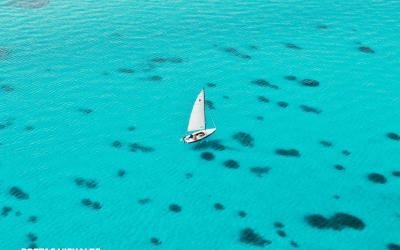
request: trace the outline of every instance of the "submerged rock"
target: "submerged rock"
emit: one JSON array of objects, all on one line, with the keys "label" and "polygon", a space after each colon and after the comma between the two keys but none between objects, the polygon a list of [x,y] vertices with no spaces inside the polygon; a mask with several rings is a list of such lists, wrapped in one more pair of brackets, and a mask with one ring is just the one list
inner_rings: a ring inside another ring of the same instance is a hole
[{"label": "submerged rock", "polygon": [[262,79],[259,79],[251,81],[251,83],[259,86],[265,87],[269,87],[275,89],[279,89],[279,86],[273,85],[266,81],[267,80]]},{"label": "submerged rock", "polygon": [[249,228],[247,228],[240,231],[240,237],[239,241],[241,242],[255,246],[263,247],[267,245],[271,244],[271,241],[266,240],[259,235],[254,232],[255,231]]},{"label": "submerged rock", "polygon": [[294,149],[284,150],[286,149],[277,149],[275,152],[276,154],[288,157],[290,156],[291,157],[299,157],[301,156],[298,150]]},{"label": "submerged rock", "polygon": [[344,213],[336,213],[335,215],[328,219],[320,215],[314,215],[306,216],[305,219],[308,224],[313,227],[320,229],[331,229],[340,231],[346,228],[351,228],[357,230],[361,230],[365,228],[365,224],[359,219],[355,216]]},{"label": "submerged rock", "polygon": [[371,48],[363,46],[364,47],[359,47],[359,50],[364,53],[374,53],[374,49],[373,51]]},{"label": "submerged rock", "polygon": [[314,87],[319,86],[319,82],[315,80],[311,79],[305,79],[301,81],[301,84],[305,86]]},{"label": "submerged rock", "polygon": [[118,70],[120,73],[131,74],[135,73],[135,71],[130,69],[124,68]]},{"label": "submerged rock", "polygon": [[233,135],[233,139],[239,142],[242,146],[249,147],[254,147],[254,140],[250,134],[242,132],[239,132]]},{"label": "submerged rock", "polygon": [[321,110],[319,110],[315,108],[304,105],[300,105],[299,107],[303,109],[302,110],[305,112],[310,112],[314,113],[319,114],[323,111]]},{"label": "submerged rock", "polygon": [[400,250],[400,245],[395,244],[391,243],[387,245],[387,249],[392,250]]},{"label": "submerged rock", "polygon": [[290,76],[292,75],[288,76],[285,76],[284,79],[292,81],[295,81],[297,79],[296,76]]},{"label": "submerged rock", "polygon": [[324,146],[327,147],[331,147],[332,146],[332,142],[324,141],[319,142]]},{"label": "submerged rock", "polygon": [[289,104],[285,102],[278,102],[277,104],[279,107],[286,108]]},{"label": "submerged rock", "polygon": [[254,167],[250,169],[252,173],[258,174],[257,175],[258,177],[262,177],[262,174],[265,174],[269,172],[270,168],[268,167]]},{"label": "submerged rock", "polygon": [[372,182],[376,183],[383,184],[387,182],[387,180],[383,175],[376,173],[372,173],[368,175],[368,179]]},{"label": "submerged rock", "polygon": [[162,242],[156,238],[151,238],[150,242],[155,245],[159,245],[163,243]]},{"label": "submerged rock", "polygon": [[182,209],[179,205],[175,204],[171,204],[169,208],[171,211],[178,213],[182,211]]},{"label": "submerged rock", "polygon": [[247,214],[243,211],[239,211],[238,214],[240,217],[244,218]]},{"label": "submerged rock", "polygon": [[297,50],[302,50],[302,48],[297,46],[294,44],[286,44],[286,47],[289,48]]},{"label": "submerged rock", "polygon": [[268,99],[262,96],[259,96],[258,99],[260,102],[268,103],[270,101]]},{"label": "submerged rock", "polygon": [[210,161],[215,159],[215,157],[212,153],[208,152],[204,152],[201,154],[201,158],[205,160]]},{"label": "submerged rock", "polygon": [[233,160],[229,160],[224,162],[224,166],[230,169],[238,169],[239,167],[239,163],[237,161]]},{"label": "submerged rock", "polygon": [[21,190],[20,188],[16,187],[12,187],[10,190],[10,194],[18,199],[22,200],[26,200],[29,199],[29,195]]},{"label": "submerged rock", "polygon": [[400,136],[394,133],[389,133],[388,132],[387,137],[393,140],[398,141],[400,140]]}]

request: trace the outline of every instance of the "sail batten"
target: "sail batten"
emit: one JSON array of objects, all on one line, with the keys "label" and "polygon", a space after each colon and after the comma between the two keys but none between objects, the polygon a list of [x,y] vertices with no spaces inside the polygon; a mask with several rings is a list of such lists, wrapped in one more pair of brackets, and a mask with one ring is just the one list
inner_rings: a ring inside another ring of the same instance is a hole
[{"label": "sail batten", "polygon": [[203,89],[198,96],[193,107],[189,122],[189,126],[188,127],[187,132],[206,129],[205,128],[205,106],[204,93],[204,89]]}]

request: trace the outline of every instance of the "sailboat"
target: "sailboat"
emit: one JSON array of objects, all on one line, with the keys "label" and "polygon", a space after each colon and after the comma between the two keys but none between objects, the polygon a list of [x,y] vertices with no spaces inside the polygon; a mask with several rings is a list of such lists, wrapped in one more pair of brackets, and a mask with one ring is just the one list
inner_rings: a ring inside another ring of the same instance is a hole
[{"label": "sailboat", "polygon": [[[213,128],[206,129],[205,100],[205,92],[204,87],[196,99],[196,100],[192,110],[187,131],[188,132],[193,132],[192,134],[184,136],[181,140],[188,144],[196,142],[203,140],[208,137],[216,131],[216,127],[212,117],[211,118],[215,127]],[[211,111],[210,114],[211,115]]]}]

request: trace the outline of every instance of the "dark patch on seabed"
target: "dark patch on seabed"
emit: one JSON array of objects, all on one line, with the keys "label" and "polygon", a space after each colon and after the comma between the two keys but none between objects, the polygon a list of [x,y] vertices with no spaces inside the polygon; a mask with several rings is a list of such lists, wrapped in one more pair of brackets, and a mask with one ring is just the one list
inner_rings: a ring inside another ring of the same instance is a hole
[{"label": "dark patch on seabed", "polygon": [[292,241],[290,242],[291,246],[292,246],[296,248],[300,247],[299,246],[296,242]]},{"label": "dark patch on seabed", "polygon": [[311,79],[305,79],[301,81],[301,84],[305,86],[311,87],[315,87],[319,86],[319,82],[315,80]]},{"label": "dark patch on seabed", "polygon": [[400,172],[398,171],[393,171],[392,174],[393,176],[400,177]]},{"label": "dark patch on seabed", "polygon": [[130,146],[130,150],[131,152],[135,152],[139,150],[143,152],[143,153],[147,153],[155,151],[154,150],[154,149],[150,147],[146,147],[141,145],[137,143],[132,143],[128,146]]},{"label": "dark patch on seabed", "polygon": [[279,86],[270,84],[270,83],[263,79],[258,79],[251,81],[251,83],[259,86],[265,87],[269,87],[275,89],[279,89]]},{"label": "dark patch on seabed", "polygon": [[328,219],[320,215],[314,214],[316,215],[310,215],[305,217],[306,222],[311,226],[320,229],[331,229],[340,231],[346,228],[351,228],[357,230],[361,230],[365,228],[365,225],[363,221],[356,217],[355,216],[344,213],[336,213],[335,215],[329,218]]},{"label": "dark patch on seabed", "polygon": [[297,79],[296,76],[290,76],[292,75],[288,76],[285,76],[284,79],[292,81],[295,81]]},{"label": "dark patch on seabed", "polygon": [[271,244],[271,241],[265,239],[256,233],[250,228],[245,228],[247,229],[242,229],[240,232],[240,236],[239,241],[243,243],[249,244],[254,246],[263,247],[267,246],[267,245]]},{"label": "dark patch on seabed", "polygon": [[289,104],[285,102],[277,102],[277,104],[279,107],[286,108]]},{"label": "dark patch on seabed", "polygon": [[85,206],[88,207],[92,207],[93,210],[100,210],[102,206],[101,206],[99,202],[93,202],[89,199],[84,199],[80,202]]},{"label": "dark patch on seabed", "polygon": [[223,151],[228,148],[227,147],[223,145],[221,140],[210,140],[206,141],[202,141],[196,144],[195,145],[193,148],[195,150],[204,150],[210,148],[211,148],[217,151]]},{"label": "dark patch on seabed", "polygon": [[298,150],[294,149],[284,150],[286,149],[277,149],[275,152],[276,154],[288,157],[299,157],[301,156]]},{"label": "dark patch on seabed", "polygon": [[222,210],[226,208],[222,205],[223,204],[218,203],[216,203],[215,202],[214,207],[216,210]]},{"label": "dark patch on seabed", "polygon": [[214,104],[212,101],[206,100],[205,103],[208,107],[208,108],[213,109],[215,109]]},{"label": "dark patch on seabed", "polygon": [[257,116],[256,119],[259,120],[263,121],[265,119],[261,116]]},{"label": "dark patch on seabed", "polygon": [[121,148],[122,147],[122,143],[119,141],[114,141],[111,145],[112,147],[117,148]]},{"label": "dark patch on seabed", "polygon": [[350,155],[350,152],[346,150],[343,150],[342,153],[347,156]]},{"label": "dark patch on seabed", "polygon": [[321,110],[319,110],[315,108],[304,105],[300,105],[299,107],[305,112],[310,112],[314,113],[319,114],[323,111]]},{"label": "dark patch on seabed", "polygon": [[400,250],[400,245],[395,244],[391,243],[387,245],[387,249],[392,250]]},{"label": "dark patch on seabed", "polygon": [[332,146],[332,142],[326,141],[320,141],[321,144],[325,147],[331,147]]},{"label": "dark patch on seabed", "polygon": [[32,249],[36,249],[37,247],[38,246],[34,243],[31,243],[28,248],[29,250],[29,248]]},{"label": "dark patch on seabed", "polygon": [[135,71],[130,69],[124,68],[118,70],[120,73],[131,74],[135,73]]},{"label": "dark patch on seabed", "polygon": [[368,175],[368,178],[371,182],[381,184],[385,184],[387,181],[387,179],[381,174],[376,173],[372,173]]},{"label": "dark patch on seabed", "polygon": [[118,172],[118,176],[121,177],[123,177],[126,173],[126,171],[124,170],[119,170]]},{"label": "dark patch on seabed", "polygon": [[216,87],[216,84],[214,83],[207,83],[207,86],[210,87]]},{"label": "dark patch on seabed", "polygon": [[239,167],[239,163],[237,161],[233,160],[228,160],[223,163],[223,164],[226,168],[233,169],[238,169]]},{"label": "dark patch on seabed", "polygon": [[5,121],[6,122],[0,124],[0,130],[3,129],[4,129],[12,125],[13,125],[13,121],[16,119],[9,119]]},{"label": "dark patch on seabed", "polygon": [[28,222],[36,223],[38,218],[37,216],[30,216],[28,220]]},{"label": "dark patch on seabed", "polygon": [[287,235],[284,231],[280,230],[279,231],[278,229],[277,234],[282,237],[286,237]]},{"label": "dark patch on seabed", "polygon": [[160,76],[153,76],[149,79],[153,81],[161,81],[162,79],[162,77]]},{"label": "dark patch on seabed", "polygon": [[243,218],[246,217],[247,214],[243,211],[239,211],[238,214],[239,216]]},{"label": "dark patch on seabed", "polygon": [[289,48],[297,50],[302,50],[302,48],[297,46],[294,44],[286,44],[286,47]]},{"label": "dark patch on seabed", "polygon": [[138,203],[144,205],[142,204],[146,204],[150,202],[150,199],[148,198],[144,199],[142,199],[138,200]]},{"label": "dark patch on seabed", "polygon": [[215,159],[215,157],[212,153],[208,152],[204,152],[201,154],[201,158],[205,160],[210,161]]},{"label": "dark patch on seabed", "polygon": [[249,147],[254,147],[254,140],[250,134],[242,132],[239,132],[233,135],[233,139],[239,142],[242,146]]},{"label": "dark patch on seabed", "polygon": [[178,213],[182,211],[182,210],[181,206],[180,206],[176,204],[171,204],[169,208],[170,210],[176,213]]},{"label": "dark patch on seabed", "polygon": [[93,112],[93,110],[92,109],[88,109],[80,108],[79,111],[85,114],[89,114]]},{"label": "dark patch on seabed", "polygon": [[151,238],[150,242],[155,245],[160,245],[163,243],[161,241],[156,238]]},{"label": "dark patch on seabed", "polygon": [[325,25],[320,25],[316,27],[319,29],[327,29],[329,28]]},{"label": "dark patch on seabed", "polygon": [[266,167],[254,167],[250,169],[252,173],[256,174],[257,176],[261,178],[263,174],[267,174],[270,170],[272,168]]},{"label": "dark patch on seabed", "polygon": [[74,180],[77,186],[86,188],[90,189],[94,189],[98,187],[98,182],[95,180],[90,180],[89,178],[89,180],[82,178],[75,178]]},{"label": "dark patch on seabed", "polygon": [[5,92],[13,92],[15,90],[12,86],[6,85],[4,85],[4,84],[0,86],[3,90]]},{"label": "dark patch on seabed", "polygon": [[400,136],[397,134],[393,133],[389,133],[388,132],[387,137],[393,140],[398,141],[400,140]]},{"label": "dark patch on seabed", "polygon": [[273,224],[275,228],[282,228],[285,226],[283,224],[279,222],[276,222]]},{"label": "dark patch on seabed", "polygon": [[29,199],[29,194],[26,193],[21,190],[20,188],[16,187],[12,187],[10,190],[10,194],[16,198],[21,200],[25,200]]},{"label": "dark patch on seabed", "polygon": [[2,208],[2,213],[0,214],[4,217],[8,216],[9,212],[13,209],[10,207],[6,206]]},{"label": "dark patch on seabed", "polygon": [[270,101],[268,99],[262,96],[259,96],[258,99],[260,102],[268,103]]},{"label": "dark patch on seabed", "polygon": [[359,47],[359,50],[364,53],[372,53],[376,52],[372,49],[368,47],[362,46],[364,47]]},{"label": "dark patch on seabed", "polygon": [[341,165],[335,165],[334,168],[338,170],[345,170],[345,168]]},{"label": "dark patch on seabed", "polygon": [[28,240],[32,242],[35,242],[37,240],[38,236],[36,236],[36,235],[32,233],[28,233],[27,236]]}]

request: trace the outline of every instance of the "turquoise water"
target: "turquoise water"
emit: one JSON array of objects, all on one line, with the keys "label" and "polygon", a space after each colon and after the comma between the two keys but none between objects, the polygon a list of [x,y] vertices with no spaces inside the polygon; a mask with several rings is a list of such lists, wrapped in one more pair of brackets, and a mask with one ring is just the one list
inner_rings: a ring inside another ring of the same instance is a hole
[{"label": "turquoise water", "polygon": [[[40,8],[2,7],[0,34],[0,122],[4,127],[0,132],[0,209],[13,208],[7,215],[0,216],[0,249],[23,249],[32,244],[46,248],[70,247],[112,249],[257,249],[262,248],[241,241],[241,231],[249,227],[262,238],[271,242],[265,249],[295,249],[294,241],[300,249],[391,249],[388,244],[400,244],[400,179],[391,173],[400,170],[400,141],[388,139],[387,133],[400,133],[399,99],[400,89],[399,80],[400,4],[396,2],[358,1],[339,3],[332,1],[158,1],[53,1],[49,4],[38,1]],[[226,150],[206,149],[196,150],[195,145],[186,145],[179,141],[186,130],[194,101],[203,86],[214,107],[211,111],[218,129],[207,142],[211,145],[218,139]],[[330,219],[336,213],[344,213],[357,217],[366,225],[363,229],[319,229],[306,222],[307,215],[318,214]],[[244,146],[233,137],[241,132],[252,135],[254,147]],[[287,157],[274,153],[278,149],[297,149],[301,157]],[[383,184],[370,182],[369,173],[381,173],[388,181]],[[29,195],[29,199],[18,199],[9,192],[15,186]],[[79,178],[97,181],[97,189],[77,185]],[[270,167],[269,172],[260,177],[250,170],[255,167]],[[131,152],[129,144],[135,142],[152,150]],[[83,199],[101,203],[98,211],[82,204]],[[316,79],[319,87],[308,87],[301,84],[302,79]],[[252,84],[256,79],[263,79],[280,89]],[[274,222],[283,223],[286,237],[278,235]],[[223,163],[229,160],[238,161],[239,168],[226,168]],[[208,161],[200,156],[205,152],[211,152],[216,159]],[[359,46],[368,46],[376,53],[361,53]],[[305,105],[323,112],[305,112],[299,105]],[[178,204],[183,211],[176,213],[169,209],[171,204]],[[234,48],[239,55],[250,55],[250,59],[227,52],[226,48]],[[38,237],[33,244],[27,236],[30,232]],[[225,209],[215,210],[214,203],[221,203]],[[279,107],[276,102],[287,102],[287,108]],[[297,81],[286,80],[284,76],[296,76]],[[162,244],[151,244],[151,238],[157,238]],[[270,102],[259,102],[259,95],[267,98]],[[332,142],[332,146],[324,147],[320,141]],[[335,170],[334,165],[342,165],[346,170]],[[299,49],[288,48],[286,44],[295,44]],[[239,216],[238,211],[245,211],[246,217]],[[37,217],[36,222],[29,222],[32,215]],[[137,201],[149,199],[144,205]]]}]

